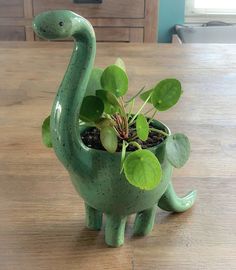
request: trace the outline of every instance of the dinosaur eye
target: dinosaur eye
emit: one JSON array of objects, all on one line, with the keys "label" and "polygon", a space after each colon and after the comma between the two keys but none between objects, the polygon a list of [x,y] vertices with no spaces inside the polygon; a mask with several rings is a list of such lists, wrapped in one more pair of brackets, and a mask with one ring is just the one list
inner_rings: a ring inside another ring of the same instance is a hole
[{"label": "dinosaur eye", "polygon": [[59,26],[63,26],[64,24],[65,23],[61,21],[60,23],[59,21]]}]

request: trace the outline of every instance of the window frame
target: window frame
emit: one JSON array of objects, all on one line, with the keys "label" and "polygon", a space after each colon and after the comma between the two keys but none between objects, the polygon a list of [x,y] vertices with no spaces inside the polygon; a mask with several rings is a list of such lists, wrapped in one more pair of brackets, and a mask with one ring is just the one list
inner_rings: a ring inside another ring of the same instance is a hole
[{"label": "window frame", "polygon": [[[226,22],[231,23],[236,23],[236,8],[233,13],[231,12],[223,12],[219,13],[219,10],[208,9],[207,8],[208,12],[206,12],[206,9],[200,9],[197,11],[194,7],[194,1],[196,0],[186,0],[185,5],[185,23],[204,23],[213,20],[217,20]],[[202,11],[205,10],[205,12]]]},{"label": "window frame", "polygon": [[236,15],[236,8],[234,9],[220,9],[204,8],[200,9],[199,7],[198,9],[194,8],[194,1],[196,0],[186,0],[186,8],[187,14],[191,15],[196,14],[205,14],[226,15]]}]

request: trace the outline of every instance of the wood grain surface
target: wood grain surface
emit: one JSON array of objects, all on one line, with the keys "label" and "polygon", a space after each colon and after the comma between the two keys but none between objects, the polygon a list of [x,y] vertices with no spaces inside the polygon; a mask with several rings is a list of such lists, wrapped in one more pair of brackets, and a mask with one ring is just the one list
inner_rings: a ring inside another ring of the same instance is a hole
[{"label": "wood grain surface", "polygon": [[98,270],[103,269],[128,270],[187,269],[236,269],[236,203],[235,199],[236,181],[236,45],[171,45],[143,44],[98,44],[96,65],[103,67],[114,62],[119,55],[125,60],[130,78],[130,95],[134,93],[143,86],[150,87],[162,78],[177,77],[183,84],[184,93],[180,102],[172,110],[158,114],[158,119],[162,120],[175,132],[185,132],[191,140],[192,152],[189,162],[180,170],[174,170],[174,185],[180,196],[194,188],[198,189],[198,199],[195,206],[189,211],[182,214],[171,214],[158,210],[153,232],[145,238],[133,238],[132,233],[133,216],[129,220],[126,232],[126,241],[124,246],[116,249],[107,247],[104,243],[104,231],[96,232],[87,230],[84,225],[84,213],[83,202],[74,189],[65,170],[56,158],[52,151],[45,148],[41,142],[41,123],[50,112],[53,99],[66,68],[72,48],[72,43],[28,42],[0,43],[0,204],[0,270]]}]

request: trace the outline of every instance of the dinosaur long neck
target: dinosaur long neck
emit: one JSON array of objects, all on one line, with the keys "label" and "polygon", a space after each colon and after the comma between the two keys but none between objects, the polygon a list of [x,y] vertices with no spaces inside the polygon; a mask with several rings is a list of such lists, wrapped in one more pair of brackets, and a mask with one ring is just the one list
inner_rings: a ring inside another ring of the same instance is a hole
[{"label": "dinosaur long neck", "polygon": [[67,169],[71,166],[73,157],[77,148],[80,147],[81,141],[80,136],[77,136],[78,120],[78,115],[84,95],[85,95],[86,88],[93,65],[96,49],[96,44],[95,37],[92,26],[86,25],[85,29],[77,35],[74,35],[75,43],[73,53],[68,67],[53,104],[51,116],[51,132],[53,148],[57,156]]}]

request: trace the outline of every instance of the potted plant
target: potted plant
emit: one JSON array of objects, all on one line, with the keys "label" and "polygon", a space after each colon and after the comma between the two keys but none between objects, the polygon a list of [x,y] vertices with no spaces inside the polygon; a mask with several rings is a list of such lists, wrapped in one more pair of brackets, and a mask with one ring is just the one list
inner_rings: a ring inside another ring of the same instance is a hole
[{"label": "potted plant", "polygon": [[[178,198],[174,191],[171,180],[173,167],[179,168],[183,166],[189,157],[190,147],[188,138],[183,134],[172,134],[167,126],[154,119],[157,112],[168,110],[177,103],[183,93],[180,82],[175,79],[166,79],[159,82],[150,90],[141,89],[129,101],[124,97],[128,90],[128,78],[123,60],[119,59],[113,64],[104,69],[93,68],[96,46],[96,41],[93,28],[87,20],[70,11],[62,10],[42,13],[34,19],[33,27],[37,35],[48,40],[63,39],[71,37],[75,40],[73,53],[70,62],[55,99],[50,116],[43,122],[43,140],[46,145],[53,148],[58,158],[68,171],[73,184],[85,202],[86,216],[86,223],[88,228],[99,230],[102,224],[102,215],[106,214],[105,240],[108,245],[115,247],[122,245],[124,241],[124,232],[127,216],[136,213],[136,217],[134,225],[134,235],[145,235],[151,231],[153,227],[157,205],[164,210],[176,212],[184,212],[192,206],[196,197],[195,190],[183,198]],[[132,112],[136,98],[141,98],[144,103],[136,112]],[[147,118],[147,114],[152,112],[151,116]],[[148,105],[150,109],[144,109]]]}]

